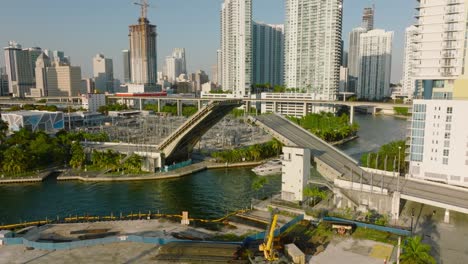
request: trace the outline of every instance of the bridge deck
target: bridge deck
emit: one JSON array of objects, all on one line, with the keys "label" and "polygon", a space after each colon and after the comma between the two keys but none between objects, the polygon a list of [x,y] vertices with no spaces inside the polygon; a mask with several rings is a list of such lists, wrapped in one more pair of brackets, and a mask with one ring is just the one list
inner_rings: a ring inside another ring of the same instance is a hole
[{"label": "bridge deck", "polygon": [[375,176],[362,170],[356,162],[344,153],[313,135],[280,115],[274,114],[269,115],[264,115],[253,118],[255,122],[261,123],[264,126],[294,143],[295,145],[311,149],[312,153],[316,159],[320,160],[333,168],[343,174],[344,178],[351,180],[351,168],[355,175],[354,181],[361,181],[355,176],[363,174],[363,183],[373,183],[376,187],[381,185],[383,179],[383,187],[391,191],[397,191],[397,186],[403,196],[410,200],[424,201],[429,204],[433,202],[438,205],[446,205],[449,209],[465,213],[468,213],[468,191],[461,188],[452,188],[448,186],[400,178],[398,183],[397,178],[379,175]]}]

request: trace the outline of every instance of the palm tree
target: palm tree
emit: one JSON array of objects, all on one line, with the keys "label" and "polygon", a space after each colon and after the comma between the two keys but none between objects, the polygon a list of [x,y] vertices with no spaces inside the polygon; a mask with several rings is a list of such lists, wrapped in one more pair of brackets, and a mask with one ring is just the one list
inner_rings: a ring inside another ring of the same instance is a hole
[{"label": "palm tree", "polygon": [[282,143],[276,139],[274,139],[272,140],[272,144],[271,146],[274,151],[276,151],[276,155],[278,156],[280,151],[281,151],[282,147]]},{"label": "palm tree", "polygon": [[267,178],[263,177],[259,177],[257,176],[252,183],[251,187],[256,193],[261,189],[263,188],[266,183],[268,183],[268,182]]},{"label": "palm tree", "polygon": [[257,144],[252,146],[249,149],[251,156],[255,162],[256,161],[261,157],[261,149],[259,145]]},{"label": "palm tree", "polygon": [[434,258],[430,255],[431,247],[428,245],[421,242],[422,238],[418,236],[407,238],[405,245],[403,247],[403,252],[400,257],[400,264],[435,264],[436,262]]},{"label": "palm tree", "polygon": [[70,161],[70,166],[72,166],[74,168],[81,168],[84,164],[86,160],[86,156],[82,146],[77,142],[75,142],[72,146],[71,150],[72,156],[71,160]]}]

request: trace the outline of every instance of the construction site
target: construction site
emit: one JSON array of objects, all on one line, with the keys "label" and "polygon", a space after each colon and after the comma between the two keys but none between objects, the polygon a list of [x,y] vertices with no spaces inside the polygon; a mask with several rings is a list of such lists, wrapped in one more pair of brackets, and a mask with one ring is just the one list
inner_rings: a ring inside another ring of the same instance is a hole
[{"label": "construction site", "polygon": [[[326,222],[319,224],[313,221],[304,220],[304,216],[287,215],[278,211],[244,210],[213,220],[190,219],[187,214],[166,216],[146,215],[138,215],[141,220],[101,221],[87,222],[85,218],[68,219],[69,223],[34,225],[10,231],[0,231],[0,263],[82,263],[84,259],[97,263],[304,263],[324,252],[330,243],[340,243],[347,240],[356,227],[351,224]],[[377,248],[381,251],[375,253],[373,244],[366,249],[363,255],[380,254],[386,259],[390,257],[393,247],[385,244]],[[355,249],[363,251],[363,246],[354,245]],[[379,263],[377,262],[361,262],[365,263]]]}]

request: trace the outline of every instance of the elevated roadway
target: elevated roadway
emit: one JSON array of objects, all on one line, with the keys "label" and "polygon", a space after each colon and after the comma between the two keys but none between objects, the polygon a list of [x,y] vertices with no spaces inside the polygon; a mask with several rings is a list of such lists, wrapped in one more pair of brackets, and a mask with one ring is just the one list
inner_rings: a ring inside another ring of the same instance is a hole
[{"label": "elevated roadway", "polygon": [[251,121],[267,130],[270,134],[287,145],[307,148],[311,149],[313,155],[316,162],[322,162],[337,171],[341,179],[346,180],[374,185],[379,187],[382,186],[392,192],[400,192],[402,200],[404,199],[431,205],[468,214],[468,189],[460,188],[436,183],[406,179],[402,177],[393,177],[381,175],[374,175],[363,170],[356,161],[341,151],[315,136],[306,130],[283,117],[276,114],[272,114],[254,117],[250,117]]}]

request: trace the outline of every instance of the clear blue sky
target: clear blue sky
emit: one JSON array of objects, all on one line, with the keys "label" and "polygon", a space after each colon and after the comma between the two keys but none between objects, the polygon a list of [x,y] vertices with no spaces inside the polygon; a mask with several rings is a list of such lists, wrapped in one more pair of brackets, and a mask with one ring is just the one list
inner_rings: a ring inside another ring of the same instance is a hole
[{"label": "clear blue sky", "polygon": [[[139,8],[133,5],[131,0],[1,0],[0,11],[0,47],[7,46],[8,40],[15,40],[25,47],[37,46],[55,50],[63,50],[72,60],[72,64],[82,66],[83,78],[92,75],[92,57],[97,53],[102,53],[114,60],[115,77],[122,78],[122,60],[120,50],[128,48],[128,25],[136,22],[139,15]],[[158,27],[158,70],[162,69],[163,60],[174,47],[186,47],[189,72],[203,69],[210,74],[210,65],[216,64],[216,50],[219,46],[220,25],[219,14],[222,0],[150,0],[153,7],[149,9],[149,20]],[[392,81],[399,81],[401,77],[403,51],[404,29],[414,21],[416,0],[375,0],[376,8],[375,27],[395,31]],[[284,0],[253,0],[253,14],[254,20],[270,23],[284,23]],[[368,0],[344,0],[343,37],[346,43],[349,31],[360,24],[362,9],[373,1]],[[0,56],[0,65],[4,65],[3,50]]]}]

